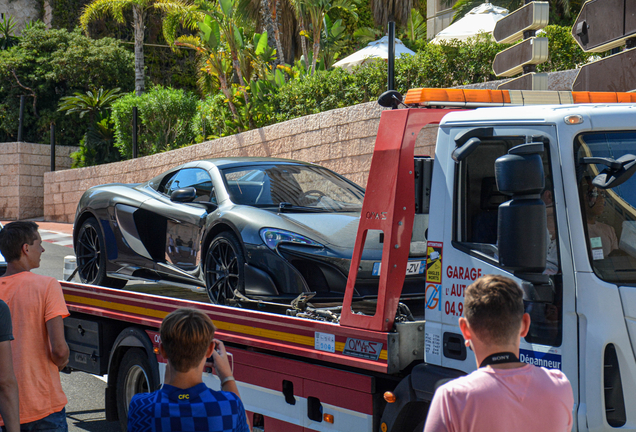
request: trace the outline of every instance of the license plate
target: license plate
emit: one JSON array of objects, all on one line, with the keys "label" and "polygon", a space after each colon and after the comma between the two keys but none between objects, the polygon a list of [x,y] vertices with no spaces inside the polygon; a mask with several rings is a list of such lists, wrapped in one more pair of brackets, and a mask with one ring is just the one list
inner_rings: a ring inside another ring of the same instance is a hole
[{"label": "license plate", "polygon": [[[426,261],[408,261],[406,269],[406,275],[423,274],[426,268]],[[372,275],[375,276],[380,276],[381,262],[376,262],[373,264]]]}]

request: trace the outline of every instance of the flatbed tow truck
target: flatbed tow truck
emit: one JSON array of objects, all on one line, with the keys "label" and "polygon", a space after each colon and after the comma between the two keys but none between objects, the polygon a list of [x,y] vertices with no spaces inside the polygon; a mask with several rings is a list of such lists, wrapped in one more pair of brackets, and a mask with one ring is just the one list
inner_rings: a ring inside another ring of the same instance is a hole
[{"label": "flatbed tow truck", "polygon": [[[125,431],[128,402],[135,393],[156,390],[161,384],[167,363],[158,352],[160,322],[169,312],[182,307],[200,308],[212,318],[233,359],[234,372],[252,427],[262,431],[422,431],[429,403],[437,385],[476,369],[474,355],[466,350],[456,320],[462,315],[464,288],[481,275],[502,274],[514,278],[524,290],[526,307],[534,322],[527,337],[521,342],[521,361],[562,370],[570,379],[574,393],[574,431],[636,430],[636,175],[636,94],[612,93],[413,89],[403,99],[397,93],[385,93],[380,102],[395,109],[382,111],[345,297],[341,307],[321,308],[311,304],[310,293],[291,305],[275,306],[243,299],[232,307],[67,282],[61,282],[71,314],[65,321],[67,340],[71,349],[70,368],[108,376],[105,401],[107,420],[119,420]],[[358,265],[366,237],[383,234],[384,242],[377,299],[371,311],[354,311],[352,297]],[[426,241],[425,319],[414,318],[399,302],[412,242]],[[415,141],[422,127],[440,124],[434,158],[414,156]],[[606,251],[606,241],[589,227],[600,222],[616,234],[614,245]],[[205,364],[204,380],[212,389],[221,387],[211,364]],[[605,204],[602,213],[591,216],[591,199]]]}]

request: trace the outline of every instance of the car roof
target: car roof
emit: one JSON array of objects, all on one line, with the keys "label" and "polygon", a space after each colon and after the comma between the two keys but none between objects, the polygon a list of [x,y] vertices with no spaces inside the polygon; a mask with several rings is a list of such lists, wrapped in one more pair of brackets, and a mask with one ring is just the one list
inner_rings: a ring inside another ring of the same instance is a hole
[{"label": "car roof", "polygon": [[229,157],[227,158],[212,158],[200,160],[198,166],[203,166],[204,163],[208,163],[215,166],[220,169],[228,168],[253,164],[273,163],[280,164],[306,165],[310,166],[314,166],[314,164],[306,162],[289,159],[285,159],[268,157]]}]

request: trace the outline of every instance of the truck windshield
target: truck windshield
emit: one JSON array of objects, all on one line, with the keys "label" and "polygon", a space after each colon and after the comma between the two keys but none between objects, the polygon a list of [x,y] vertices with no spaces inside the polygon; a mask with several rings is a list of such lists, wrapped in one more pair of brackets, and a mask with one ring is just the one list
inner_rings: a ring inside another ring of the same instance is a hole
[{"label": "truck windshield", "polygon": [[616,159],[626,155],[636,155],[636,131],[620,132],[586,133],[577,136],[575,143],[575,155],[579,164],[578,177],[579,194],[586,232],[589,257],[596,275],[605,281],[620,284],[636,284],[636,175],[619,185],[608,189],[597,188],[593,183],[593,179],[608,167],[600,164],[583,164],[582,157],[598,157]]}]

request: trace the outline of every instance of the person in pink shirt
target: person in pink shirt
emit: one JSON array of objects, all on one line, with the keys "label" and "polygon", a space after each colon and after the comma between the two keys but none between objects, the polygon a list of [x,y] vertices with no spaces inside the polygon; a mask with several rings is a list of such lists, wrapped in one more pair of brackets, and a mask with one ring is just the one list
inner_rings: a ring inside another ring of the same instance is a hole
[{"label": "person in pink shirt", "polygon": [[526,431],[563,432],[572,430],[573,392],[569,381],[561,371],[542,368],[520,362],[518,358],[521,338],[527,335],[530,325],[530,316],[524,312],[523,292],[514,281],[506,277],[495,275],[488,275],[478,279],[465,290],[464,317],[459,318],[459,324],[466,343],[475,353],[478,369],[470,374],[447,383],[436,390],[427,416],[424,432],[522,432]]}]

